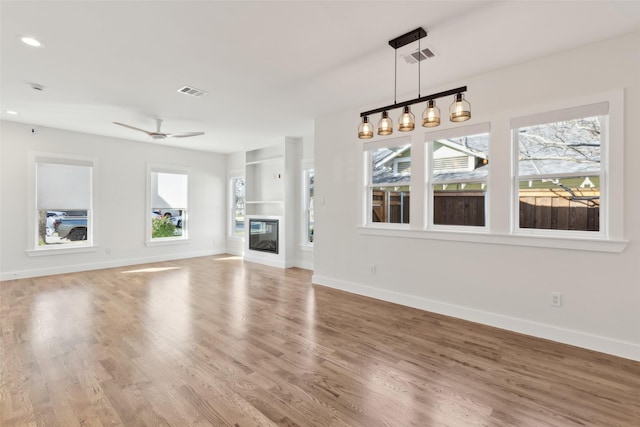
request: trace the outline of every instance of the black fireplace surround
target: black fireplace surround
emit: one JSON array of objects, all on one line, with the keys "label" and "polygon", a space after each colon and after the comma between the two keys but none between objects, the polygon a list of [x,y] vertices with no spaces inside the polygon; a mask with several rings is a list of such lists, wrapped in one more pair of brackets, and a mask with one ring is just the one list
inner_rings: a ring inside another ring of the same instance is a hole
[{"label": "black fireplace surround", "polygon": [[267,219],[249,218],[249,249],[259,251],[278,254],[278,231],[279,221],[276,219]]}]

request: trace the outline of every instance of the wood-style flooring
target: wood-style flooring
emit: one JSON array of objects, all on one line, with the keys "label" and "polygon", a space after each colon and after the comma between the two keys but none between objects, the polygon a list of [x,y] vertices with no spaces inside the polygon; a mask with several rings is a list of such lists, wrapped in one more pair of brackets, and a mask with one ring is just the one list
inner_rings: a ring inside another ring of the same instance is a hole
[{"label": "wood-style flooring", "polygon": [[305,426],[640,426],[640,363],[312,285],[310,271],[299,269],[283,270],[246,262],[232,256],[217,256],[87,272],[0,282],[1,426]]}]

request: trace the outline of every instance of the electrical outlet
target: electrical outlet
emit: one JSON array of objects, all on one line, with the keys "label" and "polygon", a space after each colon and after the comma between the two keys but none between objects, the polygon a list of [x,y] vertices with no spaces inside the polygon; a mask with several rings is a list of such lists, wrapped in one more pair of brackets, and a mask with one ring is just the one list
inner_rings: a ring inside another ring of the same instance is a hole
[{"label": "electrical outlet", "polygon": [[370,266],[370,270],[371,274],[376,274],[376,265],[374,264]]},{"label": "electrical outlet", "polygon": [[558,307],[562,306],[562,294],[557,292],[552,292],[551,295],[551,305],[554,306]]}]

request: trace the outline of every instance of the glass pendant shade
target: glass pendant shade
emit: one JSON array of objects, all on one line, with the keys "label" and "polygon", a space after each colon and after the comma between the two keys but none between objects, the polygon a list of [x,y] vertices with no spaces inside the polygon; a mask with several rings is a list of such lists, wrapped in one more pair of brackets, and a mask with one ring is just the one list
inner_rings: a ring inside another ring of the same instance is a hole
[{"label": "glass pendant shade", "polygon": [[367,116],[364,116],[361,123],[358,128],[358,138],[363,139],[369,139],[373,137],[374,131],[373,125],[370,123]]},{"label": "glass pendant shade", "polygon": [[429,100],[426,108],[423,113],[422,118],[422,127],[435,127],[440,125],[441,119],[440,109],[436,106],[434,100]]},{"label": "glass pendant shade", "polygon": [[411,112],[409,106],[405,106],[401,115],[398,120],[398,130],[404,132],[410,131],[414,130],[415,126],[415,117]]},{"label": "glass pendant shade", "polygon": [[451,105],[449,109],[450,117],[451,122],[460,122],[468,120],[471,118],[470,105],[464,98],[463,93],[458,93],[455,97],[455,101]]},{"label": "glass pendant shade", "polygon": [[393,130],[393,125],[392,121],[388,116],[388,112],[384,111],[380,120],[378,123],[378,135],[380,135],[384,136],[392,134]]}]

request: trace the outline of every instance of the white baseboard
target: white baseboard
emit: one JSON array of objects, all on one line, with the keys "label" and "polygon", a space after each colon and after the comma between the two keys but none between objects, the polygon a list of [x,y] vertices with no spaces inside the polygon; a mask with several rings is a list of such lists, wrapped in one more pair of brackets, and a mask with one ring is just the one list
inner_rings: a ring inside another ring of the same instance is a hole
[{"label": "white baseboard", "polygon": [[313,270],[313,263],[312,261],[308,262],[306,262],[302,260],[298,260],[295,264],[294,266],[300,268],[309,270]]},{"label": "white baseboard", "polygon": [[640,345],[636,344],[545,324],[456,305],[373,287],[314,274],[312,278],[312,283],[389,302],[487,325],[532,336],[537,337],[634,360],[640,361]]},{"label": "white baseboard", "polygon": [[143,264],[206,256],[217,255],[226,253],[225,249],[217,250],[212,250],[200,251],[181,253],[176,253],[156,256],[137,258],[131,258],[88,263],[36,269],[5,272],[0,273],[0,281],[60,274],[64,274],[77,272],[94,270]]}]

